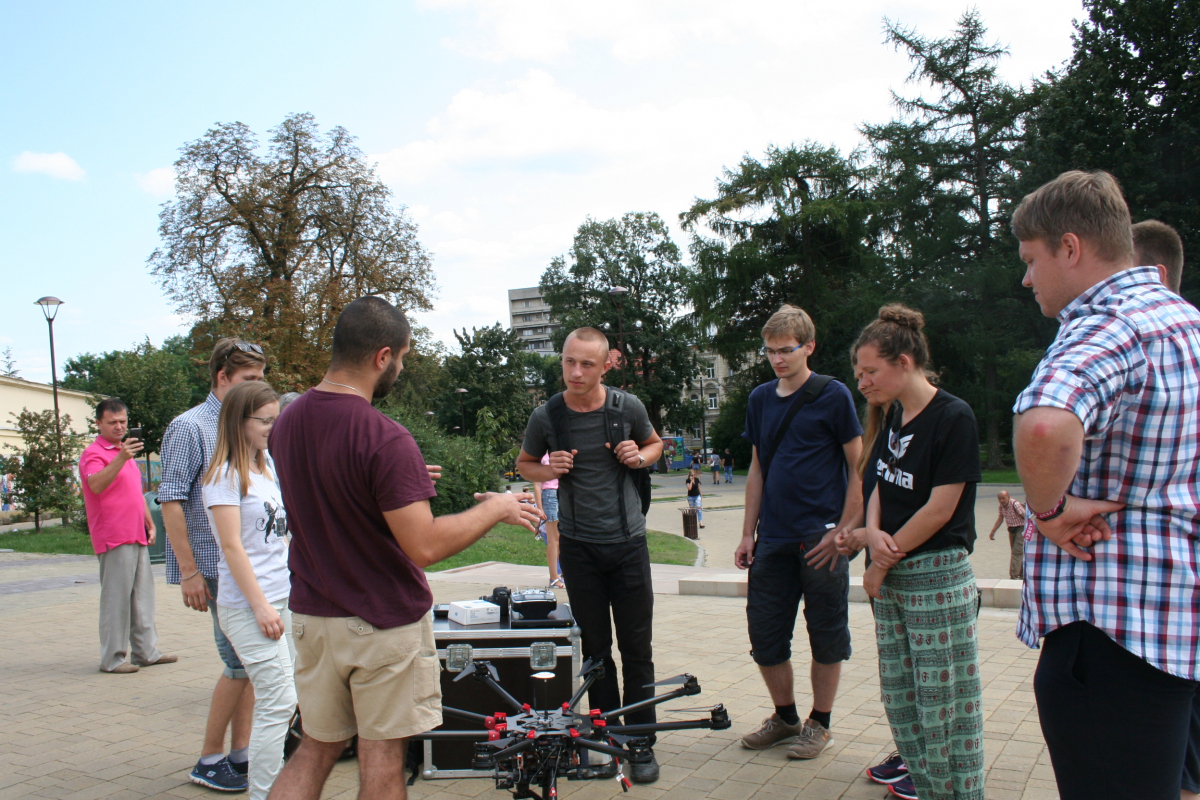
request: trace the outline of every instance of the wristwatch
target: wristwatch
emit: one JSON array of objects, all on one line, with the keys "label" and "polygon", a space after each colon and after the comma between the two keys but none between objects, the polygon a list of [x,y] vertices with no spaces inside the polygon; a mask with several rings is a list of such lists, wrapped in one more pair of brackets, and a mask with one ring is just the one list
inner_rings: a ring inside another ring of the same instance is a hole
[{"label": "wristwatch", "polygon": [[646,460],[643,455],[639,453],[639,468],[643,467],[646,462]]}]

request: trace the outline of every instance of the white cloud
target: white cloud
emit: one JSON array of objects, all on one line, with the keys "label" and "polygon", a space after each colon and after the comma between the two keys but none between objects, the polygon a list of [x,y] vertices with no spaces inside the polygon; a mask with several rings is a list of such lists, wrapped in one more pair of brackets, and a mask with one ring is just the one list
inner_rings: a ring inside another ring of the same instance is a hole
[{"label": "white cloud", "polygon": [[160,167],[143,174],[135,174],[134,178],[142,190],[157,198],[167,197],[173,194],[175,173],[172,167]]},{"label": "white cloud", "polygon": [[48,175],[55,178],[67,180],[82,180],[86,173],[78,163],[64,152],[48,153],[36,153],[29,151],[24,151],[13,160],[12,165],[13,171],[21,173],[39,173]]},{"label": "white cloud", "polygon": [[[632,211],[655,211],[671,225],[677,245],[687,247],[676,216],[698,197],[710,197],[723,167],[735,168],[744,153],[759,158],[767,146],[812,140],[848,151],[862,143],[858,127],[863,121],[884,122],[894,116],[889,89],[909,96],[919,90],[904,83],[911,67],[904,55],[882,44],[884,15],[935,39],[949,34],[965,7],[902,0],[857,0],[831,5],[743,0],[695,0],[687,4],[657,0],[613,0],[600,6],[548,0],[422,0],[424,6],[458,17],[451,50],[494,63],[475,70],[476,80],[453,89],[443,110],[427,121],[425,135],[374,155],[381,175],[419,223],[421,240],[432,252],[440,291],[436,309],[421,317],[439,339],[452,344],[451,329],[508,322],[507,289],[535,285],[553,257],[566,253],[584,218],[608,219]],[[1080,15],[1079,0],[977,0],[993,38],[1011,45],[1013,55],[1000,66],[1008,81],[1025,81],[1064,60],[1070,53],[1071,17]]]}]

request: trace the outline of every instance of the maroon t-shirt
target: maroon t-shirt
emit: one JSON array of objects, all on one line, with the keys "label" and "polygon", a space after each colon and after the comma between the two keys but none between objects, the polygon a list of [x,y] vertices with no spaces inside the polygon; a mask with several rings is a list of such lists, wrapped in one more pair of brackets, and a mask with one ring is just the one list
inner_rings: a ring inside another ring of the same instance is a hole
[{"label": "maroon t-shirt", "polygon": [[414,623],[430,610],[433,598],[423,572],[400,548],[382,514],[437,495],[421,453],[409,432],[356,395],[310,390],[289,405],[274,426],[269,441],[293,538],[289,555],[292,584],[289,606],[293,611],[314,616],[335,617],[357,616],[382,629]]}]

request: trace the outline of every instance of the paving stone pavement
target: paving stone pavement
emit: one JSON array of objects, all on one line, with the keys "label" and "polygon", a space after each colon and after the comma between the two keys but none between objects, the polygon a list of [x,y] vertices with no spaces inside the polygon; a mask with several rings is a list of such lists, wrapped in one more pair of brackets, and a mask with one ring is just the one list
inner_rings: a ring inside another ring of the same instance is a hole
[{"label": "paving stone pavement", "polygon": [[[179,663],[148,668],[130,676],[98,673],[97,613],[99,589],[97,584],[69,585],[2,595],[0,611],[0,798],[196,798],[216,795],[187,782],[186,775],[197,758],[211,690],[220,671],[208,616],[183,608],[178,591],[157,577],[159,647],[180,656]],[[662,764],[662,779],[653,785],[635,785],[628,800],[775,800],[779,798],[886,798],[887,790],[866,780],[862,769],[883,759],[893,748],[878,696],[872,616],[867,605],[851,604],[850,617],[856,652],[845,668],[834,717],[835,744],[823,756],[809,762],[789,761],[782,747],[760,753],[741,748],[737,739],[770,713],[768,697],[747,652],[743,599],[656,595],[656,667],[661,677],[687,671],[697,675],[705,692],[679,704],[725,703],[735,723],[731,730],[714,732],[673,732],[662,736],[656,749]],[[1049,800],[1057,796],[1029,685],[1037,656],[1014,639],[1015,612],[984,608],[980,624],[989,800]],[[79,558],[0,554],[0,595],[5,584],[78,575],[88,571]],[[484,780],[417,781],[409,796],[423,800],[506,797]],[[357,766],[352,760],[338,764],[325,789],[324,798],[354,798],[357,791]],[[560,794],[583,800],[621,796],[616,782],[563,782]],[[495,584],[432,581],[437,602],[480,596]],[[801,624],[796,645],[798,704],[807,710],[807,645]]]}]

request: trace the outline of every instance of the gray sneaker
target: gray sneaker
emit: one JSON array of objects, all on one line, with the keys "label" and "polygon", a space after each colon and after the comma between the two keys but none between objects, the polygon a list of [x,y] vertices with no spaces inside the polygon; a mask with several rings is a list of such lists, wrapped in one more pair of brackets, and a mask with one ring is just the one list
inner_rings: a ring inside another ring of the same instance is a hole
[{"label": "gray sneaker", "polygon": [[820,753],[834,742],[830,731],[814,720],[808,719],[800,726],[802,730],[788,749],[787,756],[794,759],[809,759],[817,757]]},{"label": "gray sneaker", "polygon": [[757,750],[764,750],[779,744],[794,741],[802,732],[802,724],[790,725],[784,722],[777,714],[773,713],[770,717],[765,719],[759,729],[744,736],[741,741],[744,747]]}]

